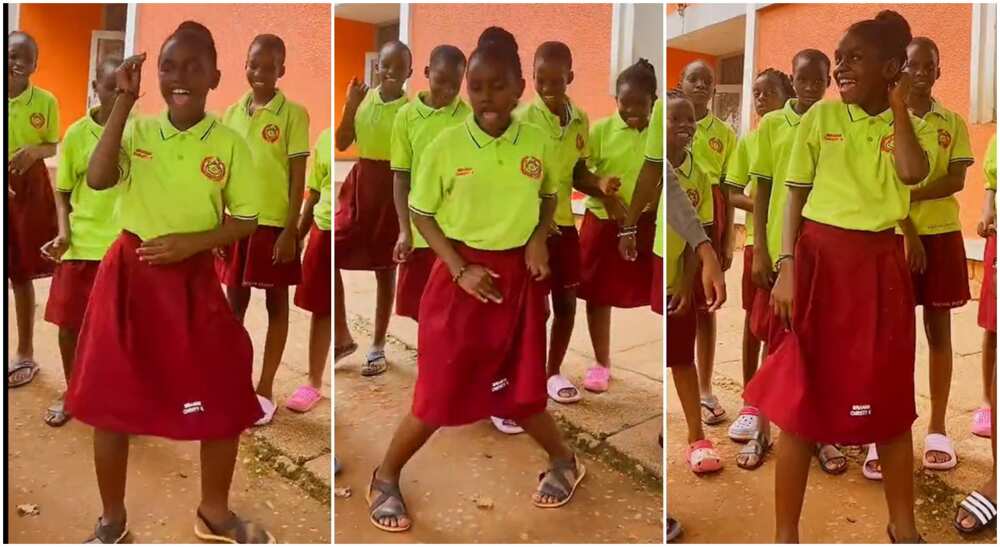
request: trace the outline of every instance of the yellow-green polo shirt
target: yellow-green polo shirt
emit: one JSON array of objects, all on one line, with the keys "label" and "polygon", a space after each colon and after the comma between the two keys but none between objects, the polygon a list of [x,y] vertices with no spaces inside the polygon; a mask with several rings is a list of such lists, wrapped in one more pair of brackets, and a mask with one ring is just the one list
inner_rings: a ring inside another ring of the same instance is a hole
[{"label": "yellow-green polo shirt", "polygon": [[787,201],[788,189],[785,183],[790,155],[797,133],[797,129],[801,122],[801,117],[794,109],[798,99],[789,99],[783,109],[767,113],[762,118],[757,128],[756,153],[751,156],[750,172],[753,179],[763,179],[771,181],[771,191],[768,206],[768,221],[766,227],[766,239],[772,262],[776,261],[781,252],[785,205]]},{"label": "yellow-green polo shirt", "polygon": [[711,180],[700,168],[698,163],[693,160],[692,152],[686,151],[682,164],[674,169],[680,185],[685,191],[704,227],[710,225],[714,222],[714,211],[712,197],[712,187]]},{"label": "yellow-green polo shirt", "polygon": [[468,116],[463,124],[446,129],[423,151],[424,158],[409,197],[410,210],[416,214],[434,217],[446,236],[480,250],[505,250],[524,246],[538,225],[542,196],[556,196],[556,183],[550,168],[552,163],[551,140],[540,128],[514,118],[505,132],[497,138],[491,137],[479,128],[473,116]]},{"label": "yellow-green polo shirt", "polygon": [[[751,198],[754,194],[755,186],[751,176],[750,167],[753,156],[757,154],[758,147],[757,142],[759,138],[757,130],[753,130],[744,137],[739,139],[735,150],[730,160],[725,176],[725,181],[727,185],[734,187],[741,192],[747,190]],[[752,214],[747,212],[745,226],[746,234],[745,245],[749,246],[754,244],[754,236]]]},{"label": "yellow-green polo shirt", "polygon": [[326,231],[331,230],[331,211],[332,207],[331,184],[331,155],[332,151],[331,138],[331,132],[328,127],[319,136],[315,146],[313,162],[307,182],[308,188],[319,193],[320,197],[313,210],[314,222],[319,229]]},{"label": "yellow-green polo shirt", "polygon": [[[630,127],[617,112],[613,115],[600,120],[591,128],[589,144],[590,154],[587,164],[591,171],[602,177],[618,176],[622,185],[617,193],[627,206],[631,201],[639,172],[645,160],[643,152],[645,148],[647,135],[649,131],[648,127],[640,131]],[[596,216],[601,219],[607,219],[608,215],[602,202],[594,197],[588,196],[585,202],[586,207]]]},{"label": "yellow-green polo shirt", "polygon": [[735,149],[737,142],[736,134],[727,124],[712,113],[708,113],[705,117],[698,121],[691,148],[698,166],[710,179],[713,185],[717,185],[724,176],[728,167],[729,160]]},{"label": "yellow-green polo shirt", "polygon": [[[663,164],[663,150],[665,142],[663,138],[663,131],[664,119],[662,99],[658,98],[654,104],[649,126],[647,130],[646,143],[644,149],[645,160]],[[663,217],[664,211],[665,193],[662,188],[656,218],[656,231],[653,250],[655,255],[664,257],[664,221]]]},{"label": "yellow-green polo shirt", "polygon": [[[446,128],[462,124],[471,112],[471,108],[457,95],[450,105],[435,109],[423,102],[429,97],[429,92],[420,92],[416,100],[409,102],[401,108],[395,117],[391,140],[391,167],[393,171],[410,173],[411,193],[422,154],[430,143]],[[411,227],[413,248],[427,248],[428,244],[416,228]]]},{"label": "yellow-green polo shirt", "polygon": [[[937,150],[927,178],[920,186],[925,186],[948,174],[949,166],[954,163],[963,163],[971,165],[974,161],[967,126],[961,116],[944,108],[938,101],[932,100],[931,110],[922,118],[937,134]],[[959,204],[955,194],[942,198],[911,203],[909,216],[919,235],[930,235],[947,233],[961,230],[959,215]]]},{"label": "yellow-green polo shirt", "polygon": [[260,200],[259,187],[255,182],[255,171],[251,155],[243,137],[224,125],[217,117],[207,114],[200,122],[183,132],[175,128],[164,112],[156,117],[137,118],[127,127],[122,140],[122,154],[119,168],[121,191],[119,209],[122,227],[144,241],[168,234],[188,233],[212,230],[221,225],[224,209],[235,218],[251,220],[257,218]]},{"label": "yellow-green polo shirt", "polygon": [[553,173],[556,178],[558,200],[554,220],[559,226],[571,226],[575,224],[571,206],[574,167],[579,160],[587,160],[590,154],[589,143],[589,120],[587,114],[570,102],[568,108],[570,112],[570,121],[565,127],[560,124],[560,117],[551,112],[539,96],[534,101],[518,106],[513,115],[525,122],[534,124],[541,128],[551,139],[554,168]]},{"label": "yellow-green polo shirt", "polygon": [[30,84],[21,94],[14,98],[8,98],[7,129],[7,146],[8,150],[7,159],[11,159],[16,151],[23,147],[48,143],[55,143],[59,141],[59,113],[57,100],[53,94],[39,87]]},{"label": "yellow-green polo shirt", "polygon": [[384,102],[380,95],[380,87],[369,90],[355,114],[355,139],[360,157],[365,159],[378,160],[389,160],[391,156],[391,139],[394,119],[399,110],[410,101],[405,94],[397,99],[389,102]]},{"label": "yellow-green polo shirt", "polygon": [[90,158],[103,132],[103,127],[93,120],[95,108],[75,122],[68,128],[60,145],[60,153],[56,177],[56,190],[70,195],[71,211],[69,215],[70,245],[62,257],[63,260],[77,260],[100,261],[122,230],[117,217],[117,204],[120,187],[116,186],[100,192],[87,186],[86,178]]},{"label": "yellow-green polo shirt", "polygon": [[[802,214],[805,219],[846,229],[877,232],[895,227],[909,213],[909,190],[897,176],[894,157],[894,119],[891,109],[872,117],[856,105],[844,103],[838,100],[823,100],[812,106],[801,119],[789,161],[786,184],[790,186],[812,188]],[[919,118],[910,115],[920,145],[928,155],[931,166],[936,161],[937,133]]]},{"label": "yellow-green polo shirt", "polygon": [[289,175],[291,159],[309,156],[309,116],[304,107],[287,99],[279,89],[273,98],[265,105],[258,108],[251,115],[252,92],[247,92],[242,98],[227,109],[222,122],[245,139],[251,154],[255,172],[255,181],[260,187],[261,202],[258,221],[259,225],[283,228],[286,224],[289,204]]},{"label": "yellow-green polo shirt", "polygon": [[984,164],[984,170],[986,178],[986,189],[996,191],[997,187],[997,162],[996,139],[996,135],[993,135],[989,143]]}]

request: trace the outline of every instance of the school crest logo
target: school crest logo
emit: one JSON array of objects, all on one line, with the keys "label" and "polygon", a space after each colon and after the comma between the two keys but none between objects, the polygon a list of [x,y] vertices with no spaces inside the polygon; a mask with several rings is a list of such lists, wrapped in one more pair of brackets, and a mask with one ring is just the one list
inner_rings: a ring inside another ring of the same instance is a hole
[{"label": "school crest logo", "polygon": [[264,140],[269,143],[273,143],[277,142],[280,137],[280,130],[277,125],[271,124],[267,124],[262,130],[261,135]]},{"label": "school crest logo", "polygon": [[698,191],[694,189],[687,189],[686,192],[689,199],[693,207],[697,208],[700,202],[700,195]]},{"label": "school crest logo", "polygon": [[201,171],[204,176],[215,182],[222,182],[226,175],[226,166],[220,159],[214,156],[206,156],[201,163]]},{"label": "school crest logo", "polygon": [[943,149],[947,149],[950,145],[952,141],[952,137],[948,131],[944,129],[938,129],[938,142],[939,146]]},{"label": "school crest logo", "polygon": [[30,115],[29,121],[32,127],[36,129],[40,129],[44,127],[46,122],[45,116],[40,113],[35,112]]},{"label": "school crest logo", "polygon": [[526,156],[522,158],[521,165],[521,171],[524,175],[534,179],[541,179],[542,173],[542,163],[538,158],[531,156]]},{"label": "school crest logo", "polygon": [[585,145],[585,140],[583,136],[583,135],[578,133],[576,139],[576,147],[578,151],[582,151]]},{"label": "school crest logo", "polygon": [[880,151],[887,153],[892,153],[894,150],[894,135],[890,134],[882,138],[880,145]]},{"label": "school crest logo", "polygon": [[716,137],[712,137],[708,143],[710,148],[717,153],[721,154],[723,150],[723,144],[720,139]]}]

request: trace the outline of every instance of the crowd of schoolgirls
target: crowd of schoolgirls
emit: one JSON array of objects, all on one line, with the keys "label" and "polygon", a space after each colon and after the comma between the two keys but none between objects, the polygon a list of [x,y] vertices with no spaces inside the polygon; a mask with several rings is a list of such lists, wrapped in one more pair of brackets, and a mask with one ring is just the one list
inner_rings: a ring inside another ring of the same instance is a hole
[{"label": "crowd of schoolgirls", "polygon": [[[983,330],[983,405],[973,414],[971,433],[993,440],[994,474],[959,504],[953,526],[967,535],[994,526],[996,516],[995,373],[996,350],[995,205],[996,163],[995,136],[985,157],[973,158],[966,122],[934,97],[933,86],[941,76],[940,53],[933,39],[913,36],[904,17],[887,10],[849,27],[831,57],[815,49],[803,49],[790,60],[791,76],[769,67],[753,80],[753,104],[760,121],[752,132],[741,139],[708,108],[715,90],[712,67],[697,61],[684,68],[679,89],[668,92],[667,153],[672,167],[698,213],[725,269],[733,262],[733,209],[746,210],[746,242],[740,291],[745,314],[743,344],[744,406],[729,427],[728,437],[744,444],[735,461],[739,468],[756,470],[770,453],[772,421],[782,432],[775,445],[776,542],[798,542],[798,525],[812,456],[826,473],[842,474],[848,466],[840,445],[867,447],[863,475],[884,484],[890,519],[886,533],[893,543],[920,540],[914,517],[913,446],[916,306],[923,306],[923,321],[929,347],[931,413],[921,452],[923,469],[951,470],[959,461],[944,425],[952,372],[951,310],[969,302],[970,292],[957,198],[969,167],[977,160],[985,166],[988,191],[977,233],[987,239],[978,321]],[[698,264],[691,249],[670,229],[668,245],[668,360],[688,426],[686,459],[694,474],[718,472],[724,462],[701,426],[723,424],[727,414],[712,392],[715,322],[694,288]],[[836,84],[840,99],[823,99],[830,84]],[[680,526],[671,520],[668,537],[676,537]]]},{"label": "crowd of schoolgirls", "polygon": [[[146,54],[102,62],[91,85],[100,103],[70,126],[60,141],[57,97],[30,82],[41,53],[33,37],[20,31],[8,35],[8,280],[14,292],[19,347],[8,366],[8,388],[29,384],[40,368],[33,358],[34,279],[53,276],[44,318],[59,327],[59,343],[68,389],[46,412],[45,422],[58,427],[73,418],[94,427],[94,461],[103,510],[87,543],[120,543],[128,536],[125,490],[130,435],[201,441],[201,501],[195,513],[195,533],[201,539],[233,543],[274,543],[272,533],[230,511],[229,492],[242,430],[269,422],[277,407],[272,385],[288,335],[289,287],[296,285],[294,304],[311,313],[308,381],[283,402],[290,411],[306,412],[317,404],[330,343],[331,203],[330,197],[331,141],[328,129],[310,146],[308,113],[276,86],[285,71],[286,45],[277,35],[260,34],[250,42],[244,66],[248,90],[219,117],[206,111],[206,96],[219,85],[221,75],[211,31],[188,20],[165,39],[155,57],[158,82],[139,82]],[[262,373],[255,390],[252,367],[254,348],[242,323],[252,287],[265,290],[268,318]],[[158,88],[165,105],[160,115],[146,116],[133,112],[137,98]],[[51,185],[44,162],[59,147],[55,186]],[[307,174],[306,157],[314,158]]]},{"label": "crowd of schoolgirls", "polygon": [[[360,157],[340,189],[335,217],[335,362],[358,350],[347,325],[340,269],[374,271],[378,285],[374,336],[360,373],[375,376],[386,371],[385,338],[391,311],[418,321],[417,376],[412,406],[395,431],[383,460],[375,467],[367,493],[370,523],[386,532],[406,531],[413,524],[398,483],[403,467],[439,427],[469,424],[489,417],[503,433],[527,432],[548,454],[550,465],[540,478],[531,502],[541,508],[557,508],[569,502],[587,471],[564,441],[546,406],[548,398],[566,404],[581,400],[582,392],[559,371],[572,333],[577,297],[586,301],[589,328],[597,360],[588,370],[582,386],[591,392],[607,392],[611,378],[609,352],[611,309],[650,306],[662,313],[662,238],[656,238],[658,190],[662,173],[662,116],[654,67],[642,59],[622,72],[616,80],[617,113],[591,125],[586,114],[566,95],[574,77],[571,50],[561,42],[543,42],[531,58],[531,74],[523,74],[518,44],[511,32],[492,26],[481,33],[476,49],[467,55],[450,44],[433,48],[423,71],[429,89],[409,98],[403,88],[415,62],[407,45],[393,40],[379,50],[377,88],[369,89],[355,79],[348,86],[343,121],[334,134],[339,151],[355,143]],[[577,230],[569,200],[574,189],[589,195],[581,230]],[[536,98],[525,97],[526,75],[532,79]],[[551,308],[552,331],[546,331]]]}]

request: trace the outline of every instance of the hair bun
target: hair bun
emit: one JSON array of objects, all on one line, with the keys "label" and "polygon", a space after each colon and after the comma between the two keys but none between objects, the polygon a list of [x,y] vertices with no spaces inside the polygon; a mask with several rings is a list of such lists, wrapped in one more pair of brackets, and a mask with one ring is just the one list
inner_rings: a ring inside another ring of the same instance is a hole
[{"label": "hair bun", "polygon": [[477,47],[492,47],[510,49],[514,54],[518,53],[518,45],[516,40],[512,34],[504,28],[496,26],[492,26],[485,29],[481,34],[477,43]]},{"label": "hair bun", "polygon": [[876,15],[874,20],[884,26],[894,42],[903,44],[904,47],[912,41],[912,34],[910,25],[904,17],[896,11],[890,10],[883,10]]}]

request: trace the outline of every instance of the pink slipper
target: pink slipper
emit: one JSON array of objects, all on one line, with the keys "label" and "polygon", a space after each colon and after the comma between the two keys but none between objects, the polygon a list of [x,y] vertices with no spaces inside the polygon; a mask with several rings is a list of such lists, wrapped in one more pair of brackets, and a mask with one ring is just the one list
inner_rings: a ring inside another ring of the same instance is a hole
[{"label": "pink slipper", "polygon": [[992,434],[992,419],[990,407],[982,407],[974,411],[971,431],[974,435],[985,438],[990,438]]},{"label": "pink slipper", "polygon": [[707,439],[703,439],[690,444],[687,448],[686,453],[686,458],[692,471],[697,474],[701,474],[715,472],[721,470],[723,466],[722,461],[712,442]]},{"label": "pink slipper", "polygon": [[611,377],[610,368],[595,364],[587,370],[583,384],[584,388],[589,391],[597,393],[602,393],[608,391]]},{"label": "pink slipper", "polygon": [[319,390],[309,385],[303,385],[296,389],[290,398],[285,403],[286,408],[296,412],[303,413],[310,411],[318,403],[322,400],[322,396]]}]

